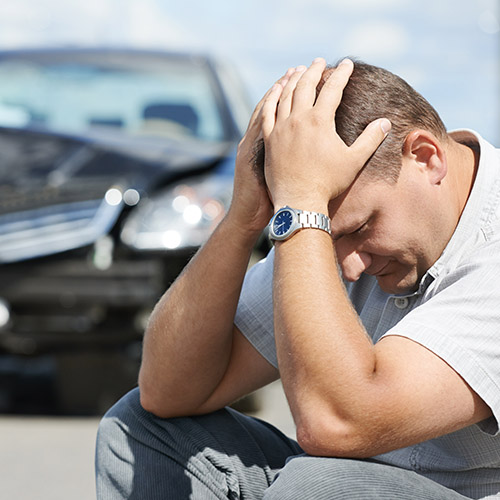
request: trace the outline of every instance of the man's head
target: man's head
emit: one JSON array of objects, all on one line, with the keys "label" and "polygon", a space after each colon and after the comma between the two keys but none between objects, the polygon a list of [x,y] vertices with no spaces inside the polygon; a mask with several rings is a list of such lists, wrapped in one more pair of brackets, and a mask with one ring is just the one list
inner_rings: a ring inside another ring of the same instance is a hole
[{"label": "man's head", "polygon": [[[391,132],[370,159],[349,189],[330,203],[329,209],[337,257],[345,278],[354,282],[363,273],[375,275],[381,288],[390,293],[405,293],[416,288],[423,275],[439,257],[452,235],[466,202],[474,177],[475,158],[472,150],[450,138],[439,116],[426,100],[400,78],[385,70],[362,63],[355,63],[354,71],[343,93],[343,97],[335,118],[337,134],[350,146],[371,121],[384,117],[392,122]],[[263,147],[257,149],[256,167],[263,174],[265,152]],[[331,69],[326,68],[319,92]]]},{"label": "man's head", "polygon": [[[343,96],[335,118],[337,132],[347,145],[351,145],[370,122],[382,117],[388,118],[392,124],[391,132],[369,161],[362,173],[374,179],[397,180],[400,170],[405,139],[412,130],[421,129],[431,132],[440,140],[445,140],[447,136],[445,126],[434,108],[417,92],[401,78],[384,69],[361,62],[355,62],[354,69],[348,83],[343,92]],[[318,94],[334,67],[330,66],[324,72],[322,80],[318,86]]]},{"label": "man's head", "polygon": [[[468,195],[474,172],[474,159],[471,151],[451,140],[440,117],[431,105],[402,79],[386,70],[362,63],[355,63],[354,71],[345,89],[335,118],[337,134],[350,146],[370,122],[382,117],[388,118],[392,124],[391,132],[370,159],[349,190],[330,204],[337,256],[345,278],[356,281],[362,273],[375,275],[382,289],[391,293],[405,293],[416,289],[421,278],[440,256],[453,233]],[[332,69],[326,68],[322,82],[318,86],[318,93]]]},{"label": "man's head", "polygon": [[[347,145],[351,145],[370,122],[382,117],[388,118],[392,124],[391,132],[368,162],[363,170],[363,174],[376,180],[381,179],[395,182],[399,175],[405,138],[413,129],[422,129],[431,132],[440,140],[445,140],[447,136],[446,128],[436,111],[424,98],[402,79],[387,70],[358,61],[354,65],[354,70],[343,92],[343,96],[335,117],[336,131]],[[265,152],[262,140],[256,146],[254,159],[255,169],[258,175],[263,177]],[[325,70],[316,91],[319,93],[325,81],[336,66],[328,66]]]}]

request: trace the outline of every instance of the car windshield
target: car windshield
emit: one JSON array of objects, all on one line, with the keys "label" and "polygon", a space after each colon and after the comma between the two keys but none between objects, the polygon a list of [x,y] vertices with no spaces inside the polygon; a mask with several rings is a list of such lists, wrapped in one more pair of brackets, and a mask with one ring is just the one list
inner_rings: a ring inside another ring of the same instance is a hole
[{"label": "car windshield", "polygon": [[0,61],[0,126],[22,128],[38,128],[67,133],[112,133],[179,138],[193,138],[214,141],[224,139],[224,130],[213,80],[207,66],[195,59],[140,56],[127,54],[108,56],[104,54],[83,55],[69,56],[7,58]]}]

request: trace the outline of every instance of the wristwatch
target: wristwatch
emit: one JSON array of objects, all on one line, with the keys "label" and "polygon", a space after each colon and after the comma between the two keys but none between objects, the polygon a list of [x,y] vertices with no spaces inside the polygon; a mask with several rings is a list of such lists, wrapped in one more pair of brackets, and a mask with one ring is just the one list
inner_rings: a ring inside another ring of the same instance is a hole
[{"label": "wristwatch", "polygon": [[281,241],[286,240],[298,231],[304,228],[314,228],[324,230],[331,235],[331,225],[329,217],[320,213],[296,209],[286,206],[277,211],[269,223],[269,238],[272,240]]}]

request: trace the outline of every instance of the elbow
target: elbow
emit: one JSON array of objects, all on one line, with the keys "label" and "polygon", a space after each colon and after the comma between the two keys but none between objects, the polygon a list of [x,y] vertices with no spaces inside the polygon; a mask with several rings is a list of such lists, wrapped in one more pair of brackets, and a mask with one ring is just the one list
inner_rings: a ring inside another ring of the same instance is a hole
[{"label": "elbow", "polygon": [[147,384],[141,382],[139,385],[140,403],[142,408],[146,411],[152,414],[157,417],[162,418],[167,418],[170,416],[166,410],[162,401],[159,397],[154,391],[147,387]]},{"label": "elbow", "polygon": [[208,413],[204,405],[200,405],[187,394],[182,395],[175,391],[171,392],[166,386],[159,386],[155,380],[149,380],[144,376],[139,376],[139,386],[140,404],[143,409],[156,417],[163,419],[198,415]]},{"label": "elbow", "polygon": [[151,391],[143,391],[140,386],[139,390],[140,392],[140,405],[144,410],[158,418],[164,419],[185,416],[189,414],[194,414],[194,412],[190,412],[186,410],[182,411],[174,404],[170,404],[170,400],[163,395],[158,395]]},{"label": "elbow", "polygon": [[157,386],[154,382],[148,381],[147,376],[146,378],[141,370],[139,378],[139,391],[141,408],[159,418],[169,418],[180,415],[175,414],[175,408],[169,404],[169,401],[165,394],[160,392]]},{"label": "elbow", "polygon": [[348,458],[368,458],[377,454],[373,448],[373,438],[367,428],[365,433],[360,427],[350,422],[328,415],[321,417],[316,416],[298,423],[296,433],[298,442],[302,449],[308,454],[314,456],[318,456]]},{"label": "elbow", "polygon": [[146,411],[160,418],[166,418],[169,416],[165,412],[163,408],[158,404],[157,400],[148,393],[140,389],[140,403],[142,408]]}]

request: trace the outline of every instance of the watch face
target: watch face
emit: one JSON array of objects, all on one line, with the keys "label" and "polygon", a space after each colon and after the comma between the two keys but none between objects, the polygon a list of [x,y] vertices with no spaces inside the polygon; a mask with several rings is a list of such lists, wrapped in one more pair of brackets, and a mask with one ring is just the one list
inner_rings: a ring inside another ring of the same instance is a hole
[{"label": "watch face", "polygon": [[282,236],[286,234],[290,228],[292,224],[293,220],[293,213],[289,210],[282,210],[276,214],[273,225],[273,231],[276,236]]}]

